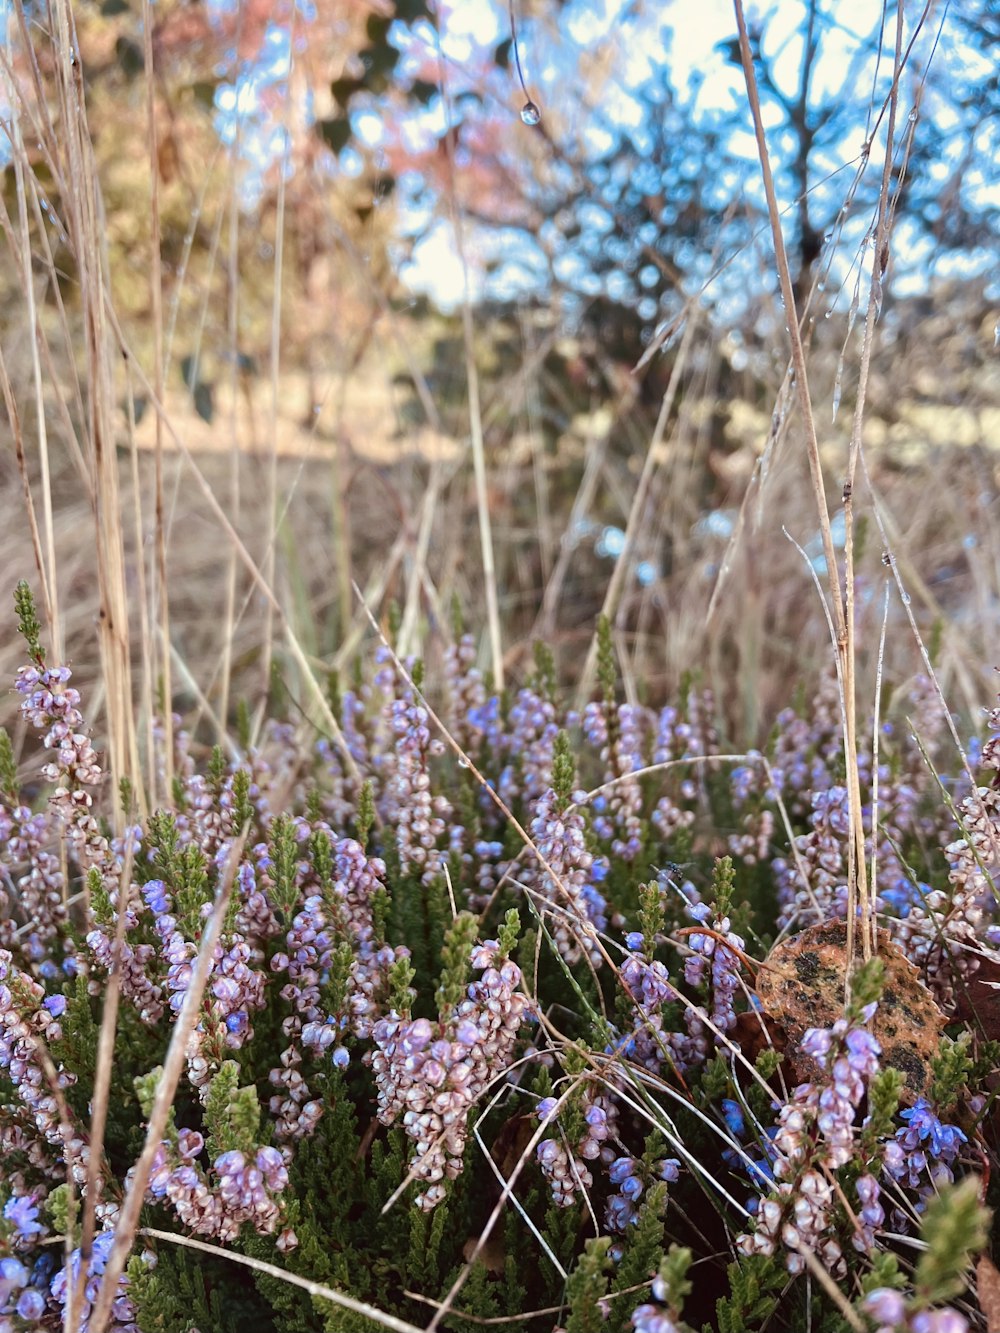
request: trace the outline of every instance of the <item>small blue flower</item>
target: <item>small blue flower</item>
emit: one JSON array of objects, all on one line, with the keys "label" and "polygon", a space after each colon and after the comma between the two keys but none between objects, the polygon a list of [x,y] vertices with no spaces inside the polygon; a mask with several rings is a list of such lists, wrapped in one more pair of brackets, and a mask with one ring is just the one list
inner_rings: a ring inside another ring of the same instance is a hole
[{"label": "small blue flower", "polygon": [[732,1134],[739,1139],[743,1139],[746,1132],[745,1120],[742,1109],[738,1102],[731,1099],[723,1099],[722,1104],[723,1115],[727,1126]]},{"label": "small blue flower", "polygon": [[905,1146],[915,1146],[917,1141],[929,1140],[930,1152],[936,1157],[951,1161],[957,1154],[961,1144],[967,1141],[966,1137],[958,1126],[942,1123],[925,1098],[918,1098],[913,1107],[905,1109],[900,1113],[902,1119],[909,1123],[909,1131],[900,1131],[898,1136]]},{"label": "small blue flower", "polygon": [[629,1157],[618,1157],[611,1163],[608,1174],[611,1182],[616,1185],[621,1185],[633,1172],[638,1164],[635,1158]]}]

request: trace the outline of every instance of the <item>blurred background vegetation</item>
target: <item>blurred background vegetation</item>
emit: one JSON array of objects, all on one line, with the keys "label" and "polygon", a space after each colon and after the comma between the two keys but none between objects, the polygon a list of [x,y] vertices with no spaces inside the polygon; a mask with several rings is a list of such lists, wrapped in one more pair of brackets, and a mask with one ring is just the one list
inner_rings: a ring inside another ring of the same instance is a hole
[{"label": "blurred background vegetation", "polygon": [[[544,636],[575,687],[602,607],[611,615],[628,692],[657,703],[693,670],[714,688],[727,734],[758,742],[794,687],[833,660],[814,573],[823,566],[788,366],[787,339],[731,9],[713,0],[396,0],[157,0],[81,0],[67,21],[40,3],[5,9],[2,319],[4,564],[10,584],[31,572],[31,507],[41,530],[37,548],[78,673],[94,672],[94,623],[107,621],[108,455],[113,456],[128,655],[183,705],[196,704],[223,732],[237,694],[262,705],[279,681],[296,700],[295,656],[272,644],[275,615],[291,626],[315,669],[347,668],[366,626],[352,579],[381,617],[397,606],[401,650],[436,656],[453,632],[453,605],[482,639],[482,665],[515,685],[531,668],[531,641]],[[890,253],[872,254],[896,19],[877,4],[790,0],[747,10],[837,530],[872,265],[882,287],[866,415],[858,599],[863,660],[875,661],[888,576],[877,510],[912,602],[889,598],[887,652],[897,680],[922,666],[905,618],[912,610],[956,705],[974,709],[990,696],[988,666],[1000,662],[998,490],[1000,126],[1000,14],[990,0],[948,7],[906,3],[899,119],[890,169],[893,227]],[[77,215],[90,189],[101,228],[94,254]],[[18,654],[9,620],[0,669],[12,671]],[[485,635],[491,583],[498,598],[498,636]],[[67,128],[85,115],[86,151]]]}]

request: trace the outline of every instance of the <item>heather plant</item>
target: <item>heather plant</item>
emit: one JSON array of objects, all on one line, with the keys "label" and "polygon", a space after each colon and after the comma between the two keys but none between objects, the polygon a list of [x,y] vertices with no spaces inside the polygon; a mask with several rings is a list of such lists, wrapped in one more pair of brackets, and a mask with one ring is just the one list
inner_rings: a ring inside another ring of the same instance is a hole
[{"label": "heather plant", "polygon": [[[201,751],[175,717],[172,804],[139,816],[127,787],[121,834],[69,669],[47,664],[31,597],[22,583],[15,602],[28,660],[16,679],[25,724],[41,743],[41,765],[29,743],[19,764],[3,737],[2,1170],[2,1328],[116,1327],[135,1330],[310,1329],[425,1325],[435,1304],[442,1327],[474,1328],[483,1317],[577,1329],[872,1327],[946,1333],[978,1327],[963,1273],[985,1242],[983,1198],[994,1146],[988,1075],[996,1059],[977,969],[992,977],[992,788],[985,783],[949,805],[927,751],[898,729],[864,784],[908,793],[867,818],[867,846],[880,874],[879,955],[854,972],[840,953],[840,993],[824,994],[819,955],[848,909],[836,766],[821,687],[816,715],[783,713],[766,753],[725,757],[698,689],[663,709],[617,703],[613,656],[602,652],[599,700],[578,715],[543,677],[513,698],[488,693],[465,639],[447,661],[448,727],[432,706],[435,685],[383,643],[333,706],[341,740],[281,721],[243,752]],[[879,1035],[920,999],[948,1026],[914,1096],[913,1071]],[[818,1021],[797,1023],[769,998],[777,986]],[[988,774],[998,753],[999,709],[979,758]],[[724,831],[752,816],[754,838]],[[738,857],[715,855],[726,836]]]},{"label": "heather plant", "polygon": [[[931,51],[947,44],[899,6],[877,37],[864,145],[829,239],[793,275],[757,82],[774,65],[735,0],[736,41],[757,146],[766,208],[777,280],[752,293],[740,327],[722,329],[712,283],[753,269],[763,233],[734,255],[721,237],[610,403],[596,402],[590,363],[618,376],[609,344],[555,346],[558,315],[518,308],[525,365],[494,394],[468,280],[461,316],[472,476],[463,502],[462,442],[449,438],[420,362],[429,340],[452,352],[355,246],[385,225],[387,194],[361,202],[348,229],[329,207],[339,167],[311,138],[341,132],[354,94],[389,79],[406,5],[348,6],[329,58],[345,61],[334,119],[306,125],[309,8],[91,6],[13,6],[3,64],[7,202],[0,218],[25,298],[24,364],[0,348],[0,382],[28,524],[7,565],[37,572],[14,592],[22,655],[0,744],[0,1333],[210,1333],[525,1329],[700,1333],[984,1333],[999,1322],[990,1206],[996,1203],[1000,706],[977,727],[973,665],[991,640],[992,485],[979,455],[904,479],[861,448],[870,386],[881,390],[883,426],[925,388],[926,356],[884,352],[921,305],[892,293],[893,225],[923,164],[911,158]],[[119,76],[148,95],[142,114],[103,118],[144,130],[148,235],[108,201],[107,145],[87,121]],[[389,462],[355,447],[355,383],[384,390],[403,363],[435,438],[425,457],[394,438]],[[858,332],[854,416],[832,513],[820,363],[845,328],[831,402],[835,428]],[[270,420],[257,422],[248,248],[268,256]],[[238,129],[228,151],[175,162],[189,110],[232,95]],[[293,446],[323,453],[332,485],[291,459],[280,499],[279,428],[291,375],[310,379]],[[234,447],[231,472],[192,452],[168,400],[177,369],[199,418]],[[314,282],[334,246],[370,303],[355,341],[339,275],[322,326]],[[438,5],[434,60],[414,86],[470,115]],[[435,149],[459,234],[466,202],[466,122],[453,124]],[[254,99],[289,152],[247,177],[238,153]],[[256,90],[243,52],[273,39],[289,78]],[[814,42],[833,13],[810,5],[797,119],[806,133]],[[322,343],[341,381],[332,433],[316,370]],[[531,143],[563,152],[557,121],[529,100]],[[980,598],[961,624],[941,620],[951,578]],[[550,438],[551,356],[562,363],[559,437]],[[879,486],[903,495],[911,532],[899,536]],[[266,434],[266,485],[240,477]],[[799,607],[812,575],[831,630]],[[525,463],[513,427],[522,406],[533,437]],[[149,269],[149,292],[138,304],[125,270]],[[212,357],[233,371],[215,407]],[[753,428],[722,420],[754,400]],[[842,239],[871,205],[852,257]],[[515,73],[529,95],[508,5]],[[866,518],[883,548],[864,560]],[[267,220],[244,222],[261,187]],[[92,515],[96,545],[68,519]],[[793,466],[809,464],[810,506]],[[949,713],[942,680],[967,709]]]}]

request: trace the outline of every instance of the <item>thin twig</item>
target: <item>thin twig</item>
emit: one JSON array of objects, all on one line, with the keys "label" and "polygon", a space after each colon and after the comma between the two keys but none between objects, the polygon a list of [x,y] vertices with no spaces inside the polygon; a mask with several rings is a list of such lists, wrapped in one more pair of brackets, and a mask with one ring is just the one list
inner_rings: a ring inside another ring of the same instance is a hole
[{"label": "thin twig", "polygon": [[425,1333],[421,1329],[399,1318],[317,1282],[302,1277],[268,1262],[190,1237],[145,1226],[136,1233],[141,1236],[188,1248],[226,1260],[300,1288],[313,1297],[324,1300],[372,1320],[395,1333]]},{"label": "thin twig", "polygon": [[117,918],[111,953],[111,964],[104,995],[102,1015],[98,1038],[89,1130],[89,1142],[80,1246],[80,1262],[76,1282],[76,1299],[81,1302],[88,1275],[96,1224],[98,1182],[103,1164],[103,1150],[114,1059],[114,1050],[121,990],[121,962],[127,924],[135,842],[133,836],[127,836],[118,887]]},{"label": "thin twig", "polygon": [[214,952],[222,930],[247,833],[245,828],[232,844],[224,867],[212,911],[205,925],[201,943],[181,1010],[177,1017],[157,1084],[143,1149],[133,1168],[129,1187],[120,1209],[113,1242],[89,1322],[90,1333],[104,1333],[118,1290],[118,1283],[134,1241],[154,1159],[159,1150],[185,1061],[189,1037],[195,1026],[214,960]]},{"label": "thin twig", "polygon": [[[784,307],[797,395],[805,435],[806,447],[824,554],[843,690],[846,780],[848,788],[850,825],[848,891],[848,959],[845,981],[849,985],[856,911],[860,905],[863,922],[872,921],[863,851],[864,832],[856,742],[856,722],[854,704],[853,637],[849,634],[832,533],[801,332],[762,117],[753,60],[742,0],[734,0],[740,55],[754,127],[775,252],[776,265]],[[862,953],[867,959],[873,951],[872,930],[862,930]],[[857,853],[859,846],[863,850],[859,861]]]}]

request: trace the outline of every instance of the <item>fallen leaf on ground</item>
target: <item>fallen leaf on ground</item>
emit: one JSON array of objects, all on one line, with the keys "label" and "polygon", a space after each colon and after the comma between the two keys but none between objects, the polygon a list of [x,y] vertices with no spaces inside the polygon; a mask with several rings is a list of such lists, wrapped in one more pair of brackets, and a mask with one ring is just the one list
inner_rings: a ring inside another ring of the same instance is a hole
[{"label": "fallen leaf on ground", "polygon": [[[847,922],[840,920],[813,926],[775,945],[757,976],[756,991],[766,1014],[780,1024],[789,1040],[789,1055],[797,1081],[813,1081],[821,1072],[816,1063],[796,1048],[809,1028],[827,1028],[844,1014],[844,980],[847,964]],[[884,965],[884,988],[871,1030],[883,1049],[883,1065],[898,1069],[905,1079],[902,1101],[910,1103],[927,1092],[933,1077],[929,1060],[937,1054],[946,1019],[912,965],[885,931],[878,931],[877,952]]]}]

